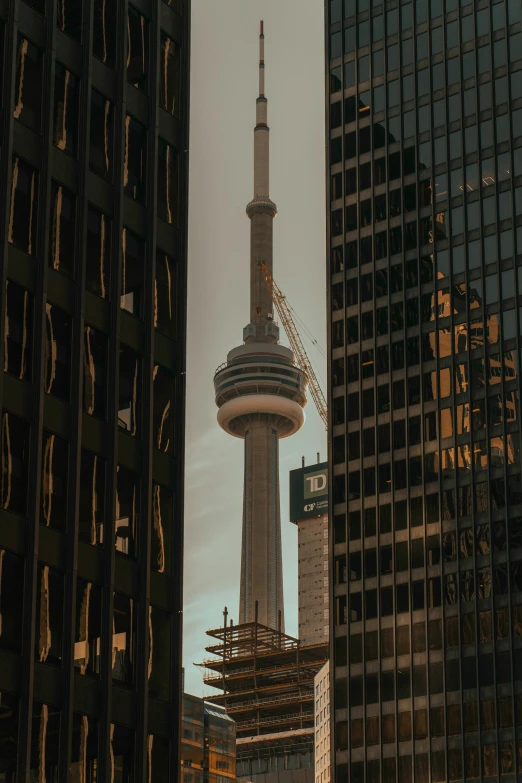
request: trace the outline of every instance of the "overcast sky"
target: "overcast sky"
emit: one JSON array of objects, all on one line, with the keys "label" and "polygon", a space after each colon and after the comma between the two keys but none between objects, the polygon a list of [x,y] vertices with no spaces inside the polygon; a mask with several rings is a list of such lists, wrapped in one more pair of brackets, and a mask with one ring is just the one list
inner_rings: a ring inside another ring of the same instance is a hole
[{"label": "overcast sky", "polygon": [[[249,320],[249,222],[244,209],[253,196],[253,132],[258,84],[258,38],[260,18],[265,22],[266,90],[271,141],[270,195],[279,208],[274,227],[274,278],[312,334],[326,348],[324,192],[324,112],[323,1],[315,0],[192,0],[190,179],[189,221],[188,340],[185,525],[184,609],[184,658],[186,691],[201,696],[217,692],[203,685],[201,672],[192,664],[205,658],[206,630],[221,626],[223,606],[228,605],[230,618],[238,619],[242,509],[243,442],[224,433],[217,425],[213,388],[214,370],[225,360],[228,351],[242,343],[242,330]],[[302,454],[309,465],[316,461],[316,451],[326,457],[326,434],[311,400],[306,408],[307,420],[301,432],[280,442],[280,477],[286,631],[297,635],[297,529],[288,522],[288,471],[301,465]],[[309,355],[319,369],[326,389],[325,362],[314,348]],[[280,342],[289,345],[283,329]]]}]

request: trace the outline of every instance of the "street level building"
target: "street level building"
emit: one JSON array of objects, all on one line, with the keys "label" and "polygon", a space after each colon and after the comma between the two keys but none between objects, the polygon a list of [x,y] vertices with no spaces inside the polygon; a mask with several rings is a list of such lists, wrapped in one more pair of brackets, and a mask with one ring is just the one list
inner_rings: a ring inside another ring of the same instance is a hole
[{"label": "street level building", "polygon": [[315,783],[329,783],[331,776],[330,718],[330,664],[328,660],[317,674],[315,678],[315,746],[314,750],[315,766]]},{"label": "street level building", "polygon": [[14,783],[30,780],[133,783],[178,780],[179,766],[182,547],[188,110],[189,2],[142,0],[135,5],[121,0],[14,0],[0,3],[1,108],[0,217],[1,324],[0,607],[0,779]]},{"label": "street level building", "polygon": [[272,299],[259,265],[263,262],[271,275],[273,268],[273,221],[277,213],[276,205],[269,198],[269,128],[267,124],[267,100],[264,93],[264,35],[261,21],[259,63],[259,96],[256,102],[256,125],[254,131],[254,197],[246,209],[251,229],[250,270],[250,322],[243,330],[244,344],[229,352],[226,363],[217,368],[214,383],[219,424],[228,433],[244,440],[244,482],[241,574],[239,623],[257,622],[276,630],[284,630],[284,614],[279,491],[279,439],[290,436],[303,425],[307,379],[302,370],[295,365],[292,351],[279,344],[279,330],[274,320]]},{"label": "street level building", "polygon": [[422,0],[387,4],[333,0],[326,1],[328,226],[329,274],[329,463],[331,475],[332,715],[333,770],[336,783],[435,783],[464,780],[513,781],[522,775],[522,496],[520,454],[520,349],[522,288],[522,7],[519,1]]}]

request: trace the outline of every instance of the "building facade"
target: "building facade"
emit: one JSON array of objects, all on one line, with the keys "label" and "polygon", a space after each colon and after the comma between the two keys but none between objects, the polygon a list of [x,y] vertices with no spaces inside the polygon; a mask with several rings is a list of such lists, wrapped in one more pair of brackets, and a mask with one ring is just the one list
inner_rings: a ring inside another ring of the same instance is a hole
[{"label": "building facade", "polygon": [[0,248],[2,326],[0,528],[0,777],[6,781],[160,781],[177,779],[179,768],[183,452],[185,337],[189,16],[189,2],[152,0],[103,2],[99,0],[11,0],[0,3],[1,101],[0,213],[3,227]]},{"label": "building facade", "polygon": [[331,776],[331,753],[330,730],[330,663],[328,660],[317,674],[314,681],[315,689],[315,745],[314,749],[315,767],[315,783],[329,783]]},{"label": "building facade", "polygon": [[466,780],[514,781],[522,772],[522,490],[520,476],[520,312],[522,282],[522,40],[520,0],[380,2],[326,1],[328,182],[330,465],[331,469],[332,697],[334,774],[337,783],[435,783]]},{"label": "building facade", "polygon": [[225,783],[229,781],[236,782],[236,741],[235,724],[223,708],[188,694],[184,694],[182,712],[181,755],[181,772],[180,783]]}]

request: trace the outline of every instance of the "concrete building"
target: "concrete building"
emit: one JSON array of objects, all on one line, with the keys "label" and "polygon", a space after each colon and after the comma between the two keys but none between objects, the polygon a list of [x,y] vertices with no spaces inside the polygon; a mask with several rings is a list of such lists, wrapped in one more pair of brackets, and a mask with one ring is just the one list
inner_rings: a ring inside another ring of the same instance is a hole
[{"label": "concrete building", "polygon": [[81,0],[12,0],[0,3],[1,142],[0,179],[0,324],[0,412],[0,780],[21,783],[29,780],[85,783],[176,780],[179,772],[185,361],[188,107],[190,2]]},{"label": "concrete building", "polygon": [[330,664],[328,660],[317,674],[314,681],[315,695],[315,746],[314,750],[315,768],[315,783],[330,783],[331,775],[330,721]]},{"label": "concrete building", "polygon": [[328,547],[328,467],[327,463],[308,466],[290,472],[290,521],[297,525],[298,531],[298,616],[299,640],[302,645],[327,643],[329,631],[329,598],[328,575],[329,566]]},{"label": "concrete building", "polygon": [[332,478],[331,536],[333,773],[337,783],[436,783],[467,780],[516,781],[522,776],[522,493],[520,447],[520,370],[522,286],[522,11],[521,0],[473,3],[463,0],[376,3],[327,0],[326,11],[329,292],[329,459]]},{"label": "concrete building", "polygon": [[264,262],[271,274],[273,267],[273,223],[277,210],[269,195],[269,128],[267,124],[267,100],[264,94],[264,36],[261,22],[259,74],[259,96],[256,103],[256,124],[254,134],[254,197],[247,207],[251,230],[250,265],[250,322],[243,331],[244,344],[230,351],[225,364],[216,371],[214,382],[219,425],[228,433],[244,440],[244,489],[239,623],[253,622],[257,607],[257,622],[275,629],[284,629],[284,619],[279,490],[279,440],[296,432],[304,422],[303,408],[306,402],[306,376],[293,364],[293,352],[279,344],[279,330],[273,319],[272,300],[258,264]]},{"label": "concrete building", "polygon": [[182,709],[181,756],[181,768],[180,783],[236,783],[236,745],[235,724],[222,707],[188,694],[184,694]]}]

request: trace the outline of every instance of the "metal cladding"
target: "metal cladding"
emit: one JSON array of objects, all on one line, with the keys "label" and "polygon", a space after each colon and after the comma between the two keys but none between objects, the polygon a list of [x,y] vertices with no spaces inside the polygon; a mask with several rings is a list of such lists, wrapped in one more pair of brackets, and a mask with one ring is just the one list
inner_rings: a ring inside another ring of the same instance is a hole
[{"label": "metal cladding", "polygon": [[259,96],[256,102],[256,124],[254,132],[254,195],[246,209],[251,225],[250,280],[250,321],[243,331],[244,344],[229,352],[226,363],[216,370],[214,382],[219,425],[228,433],[245,441],[243,521],[239,623],[253,622],[257,602],[259,623],[274,629],[284,627],[283,583],[282,577],[278,451],[279,439],[293,434],[303,425],[306,400],[306,375],[295,365],[292,351],[279,344],[279,329],[273,318],[272,297],[259,266],[262,261],[272,274],[273,264],[273,220],[278,210],[269,197],[269,130],[267,122],[267,100],[264,94],[264,35],[262,22],[259,40]]}]

